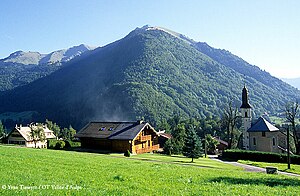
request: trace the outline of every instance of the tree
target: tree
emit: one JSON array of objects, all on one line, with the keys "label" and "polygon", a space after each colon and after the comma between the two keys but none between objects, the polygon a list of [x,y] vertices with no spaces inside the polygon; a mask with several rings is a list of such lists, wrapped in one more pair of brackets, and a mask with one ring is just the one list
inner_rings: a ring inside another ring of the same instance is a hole
[{"label": "tree", "polygon": [[171,152],[174,154],[181,154],[183,148],[186,135],[185,131],[185,127],[184,123],[181,123],[177,125],[174,130],[172,130],[172,148],[173,151]]},{"label": "tree", "polygon": [[59,134],[60,138],[61,138],[66,141],[68,140],[72,140],[73,139],[75,134],[76,134],[76,131],[70,124],[69,128],[63,128],[60,132],[60,136]]},{"label": "tree", "polygon": [[234,135],[234,129],[236,126],[237,121],[239,117],[238,109],[236,106],[235,109],[232,105],[232,102],[229,102],[227,107],[224,110],[221,120],[222,125],[225,127],[226,131],[226,137],[228,144],[228,149],[231,149],[232,147]]},{"label": "tree", "polygon": [[215,154],[216,152],[216,146],[218,145],[218,141],[215,139],[209,134],[207,134],[206,136],[205,134],[205,139],[207,150],[209,154]]},{"label": "tree", "polygon": [[170,133],[171,127],[169,123],[168,123],[166,119],[162,119],[158,125],[157,124],[158,130],[164,130],[168,133]]},{"label": "tree", "polygon": [[197,135],[195,130],[193,126],[190,126],[187,133],[188,133],[185,139],[183,150],[183,155],[189,158],[192,158],[192,161],[190,162],[193,162],[194,158],[198,158],[202,155],[203,151],[199,137]]},{"label": "tree", "polygon": [[45,141],[45,135],[44,130],[42,125],[40,124],[34,125],[32,124],[29,126],[31,130],[30,129],[29,135],[30,137],[33,141],[35,145],[35,149],[36,147],[36,145],[38,141],[43,142]]},{"label": "tree", "polygon": [[2,123],[2,121],[0,121],[0,140],[6,137],[6,133],[4,127]]},{"label": "tree", "polygon": [[70,124],[69,129],[69,138],[70,140],[74,139],[75,133],[76,135],[76,131]]},{"label": "tree", "polygon": [[294,142],[295,144],[296,150],[296,154],[300,154],[300,139],[298,134],[297,133],[296,120],[298,116],[298,109],[299,105],[297,101],[295,102],[290,102],[286,104],[285,112],[286,116],[286,120],[291,124],[291,128]]},{"label": "tree", "polygon": [[61,129],[57,124],[52,122],[53,121],[49,121],[47,118],[46,120],[46,124],[48,128],[48,129],[53,131],[55,136],[58,138],[60,134],[61,130]]},{"label": "tree", "polygon": [[173,145],[172,138],[170,139],[168,139],[165,144],[163,150],[165,154],[170,155],[173,153]]}]

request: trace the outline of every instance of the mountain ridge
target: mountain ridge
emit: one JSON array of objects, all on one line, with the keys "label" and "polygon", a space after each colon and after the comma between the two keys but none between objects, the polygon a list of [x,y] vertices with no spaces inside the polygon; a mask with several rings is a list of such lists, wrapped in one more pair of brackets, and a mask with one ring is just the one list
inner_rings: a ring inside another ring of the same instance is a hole
[{"label": "mountain ridge", "polygon": [[[1,59],[0,60],[1,62],[10,63],[17,63],[27,65],[31,64],[34,65],[44,64],[61,63],[66,62],[87,51],[95,49],[96,48],[83,44],[79,44],[81,45],[70,47],[72,48],[58,50],[51,52],[47,54],[42,54],[38,52],[34,52],[30,51],[29,52],[25,52],[21,50],[11,53],[8,57]],[[61,58],[52,59],[51,61],[51,58],[53,54]]]},{"label": "mountain ridge", "polygon": [[287,83],[293,86],[299,90],[300,90],[300,77],[296,78],[282,78],[280,79]]},{"label": "mountain ridge", "polygon": [[[271,75],[265,73],[257,67],[247,64],[230,53],[225,54],[218,50],[212,51],[211,55],[205,50],[164,31],[155,29],[147,30],[136,29],[120,40],[94,50],[87,55],[67,63],[67,65],[47,76],[39,79],[29,84],[0,94],[0,112],[12,111],[16,112],[27,111],[36,111],[40,114],[40,118],[47,118],[67,126],[71,124],[78,128],[82,127],[87,122],[93,120],[134,120],[143,118],[156,124],[175,115],[202,118],[208,116],[220,116],[224,107],[231,101],[239,106],[242,87],[246,84],[249,90],[250,101],[254,108],[255,112],[259,115],[267,111],[274,115],[279,114],[285,103],[291,99],[299,98],[299,91],[280,81],[270,85],[265,81],[260,81],[264,75],[266,80],[273,79]],[[259,74],[256,80],[255,74],[242,74],[247,69]],[[236,62],[236,67],[230,67],[231,62]],[[217,55],[212,53],[220,53],[221,57]],[[236,71],[239,67],[241,71]]]},{"label": "mountain ridge", "polygon": [[68,49],[65,49],[54,51],[48,54],[42,54],[38,52],[31,52],[17,51],[11,54],[7,57],[3,59],[0,59],[0,91],[9,90],[29,83],[37,79],[45,76],[57,70],[64,64],[94,49],[92,47],[82,44],[81,45],[72,47]]}]

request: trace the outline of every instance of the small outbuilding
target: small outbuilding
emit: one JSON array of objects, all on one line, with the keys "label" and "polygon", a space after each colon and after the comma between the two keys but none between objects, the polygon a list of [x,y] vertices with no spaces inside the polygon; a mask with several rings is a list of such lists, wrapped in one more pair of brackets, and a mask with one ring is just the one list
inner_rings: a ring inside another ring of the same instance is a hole
[{"label": "small outbuilding", "polygon": [[159,150],[158,138],[158,134],[155,130],[149,123],[141,121],[135,122],[90,122],[75,135],[75,137],[79,138],[81,142],[81,147],[86,148],[98,149],[101,150],[115,152],[124,152],[128,150],[133,154],[137,154],[155,151]]},{"label": "small outbuilding", "polygon": [[167,133],[164,131],[159,131],[158,133],[159,137],[158,138],[158,142],[160,146],[160,148],[164,148],[165,143],[170,139],[172,138],[172,135],[168,133]]},{"label": "small outbuilding", "polygon": [[215,140],[219,142],[218,143],[216,146],[216,150],[219,152],[222,152],[227,149],[228,145],[228,143],[227,142],[223,140],[218,137],[214,137]]}]

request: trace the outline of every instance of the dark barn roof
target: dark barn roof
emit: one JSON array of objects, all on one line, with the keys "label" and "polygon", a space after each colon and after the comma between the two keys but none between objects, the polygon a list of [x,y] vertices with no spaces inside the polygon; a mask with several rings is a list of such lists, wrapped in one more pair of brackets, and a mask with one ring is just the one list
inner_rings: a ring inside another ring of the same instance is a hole
[{"label": "dark barn roof", "polygon": [[156,132],[148,123],[140,121],[136,122],[91,122],[88,124],[78,132],[75,136],[75,137],[82,138],[97,138],[101,139],[120,140],[132,140],[142,131],[144,127],[149,126],[156,134]]},{"label": "dark barn roof", "polygon": [[172,137],[172,135],[170,134],[161,132],[161,134],[159,131],[159,134],[158,132],[159,136],[163,137],[167,139],[171,139]]},{"label": "dark barn roof", "polygon": [[227,146],[228,146],[228,142],[225,141],[220,139],[221,138],[215,137],[214,138],[215,140],[219,142],[219,143],[224,145]]},{"label": "dark barn roof", "polygon": [[248,129],[248,132],[266,132],[279,131],[279,129],[277,128],[265,119],[262,117],[260,117],[252,127]]}]

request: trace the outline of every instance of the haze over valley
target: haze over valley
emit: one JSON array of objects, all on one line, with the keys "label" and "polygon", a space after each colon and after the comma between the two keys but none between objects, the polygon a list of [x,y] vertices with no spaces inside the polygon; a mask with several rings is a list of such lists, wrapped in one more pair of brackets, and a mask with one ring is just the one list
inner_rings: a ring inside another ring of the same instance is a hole
[{"label": "haze over valley", "polygon": [[[281,114],[286,101],[298,99],[300,94],[298,90],[266,72],[224,49],[216,49],[203,42],[197,42],[180,33],[159,27],[145,26],[141,28],[137,28],[121,39],[105,46],[92,50],[84,45],[44,55],[35,52],[16,52],[1,61],[2,74],[3,88],[0,97],[0,113],[34,111],[35,119],[51,119],[64,125],[72,124],[78,129],[91,120],[134,120],[143,118],[156,124],[176,114],[187,117],[221,116],[222,110],[231,99],[237,107],[240,103],[241,90],[245,84],[249,88],[251,102],[255,108],[254,112],[258,115],[266,113],[277,116]],[[18,68],[18,72],[10,71]],[[23,82],[21,78],[27,78]],[[4,79],[12,78],[8,81]]]}]

